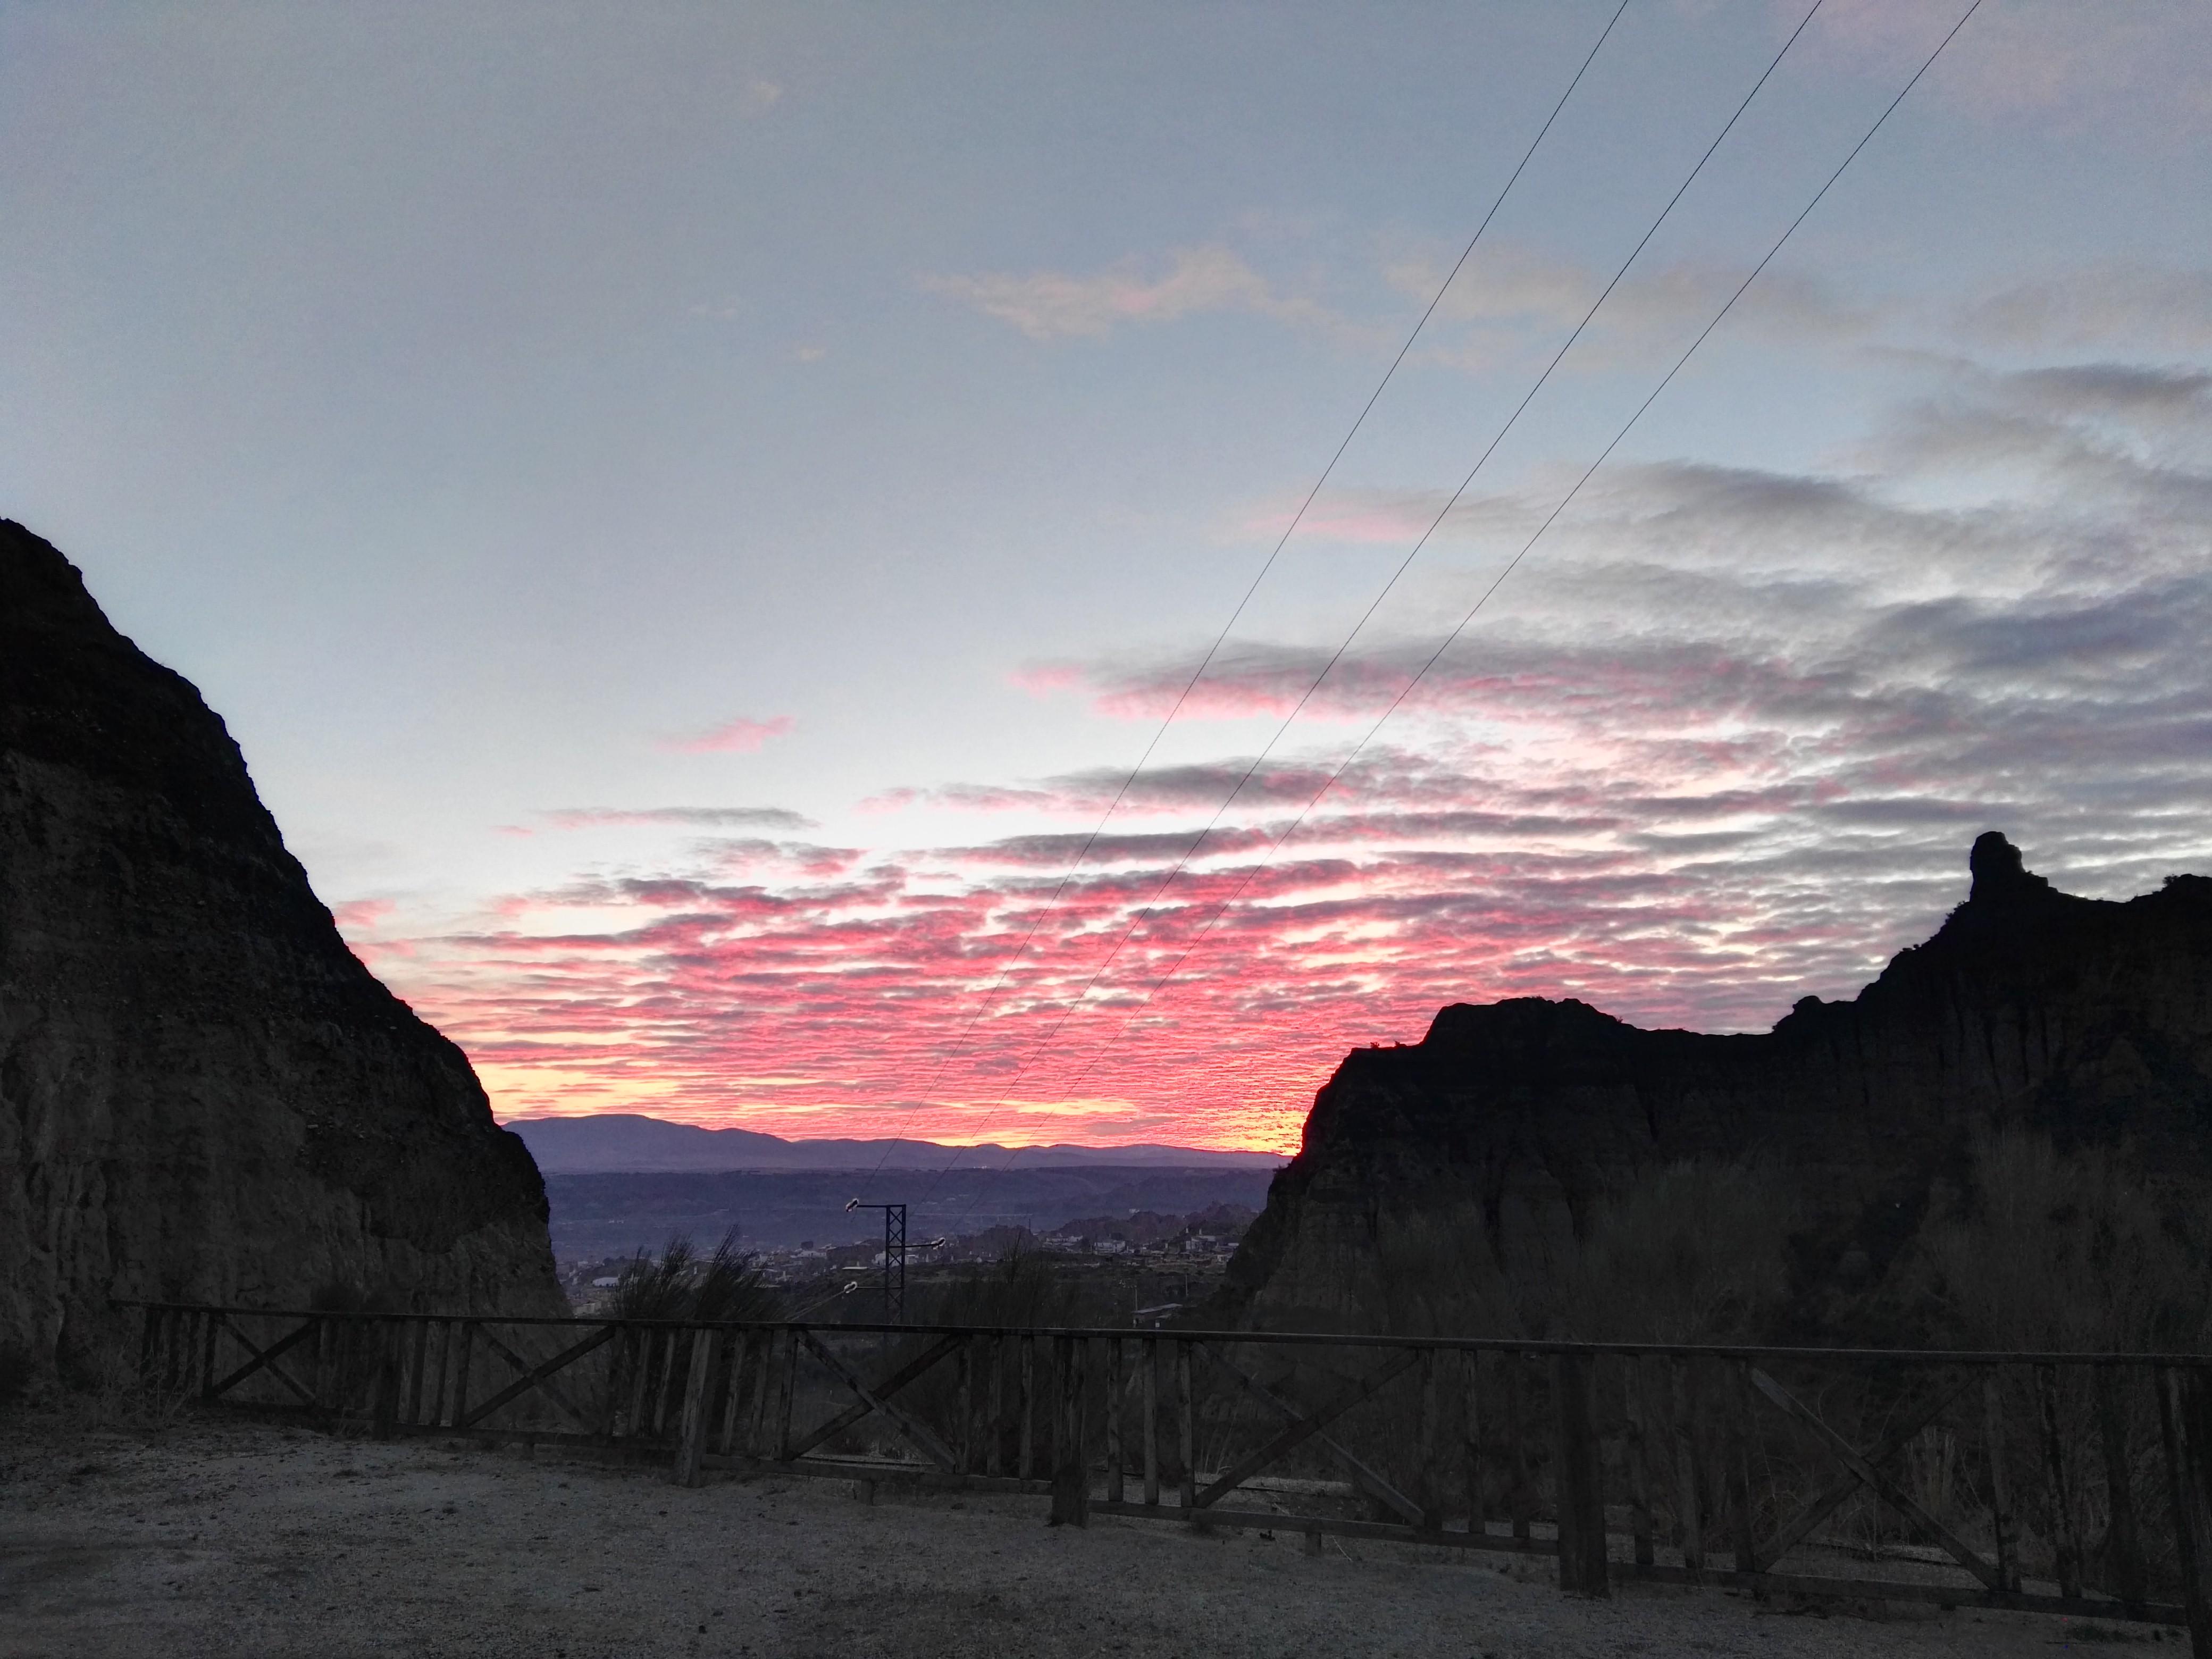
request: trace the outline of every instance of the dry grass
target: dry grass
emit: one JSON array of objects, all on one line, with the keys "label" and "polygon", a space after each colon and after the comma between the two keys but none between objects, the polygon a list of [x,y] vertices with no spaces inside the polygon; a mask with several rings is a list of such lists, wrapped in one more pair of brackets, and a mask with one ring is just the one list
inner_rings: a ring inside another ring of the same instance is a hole
[{"label": "dry grass", "polygon": [[2082,1352],[2200,1352],[2205,1344],[2212,1285],[2203,1269],[2208,1246],[2206,1217],[2161,1193],[2125,1148],[2060,1150],[2048,1137],[2013,1130],[1981,1138],[1973,1146],[1971,1185],[1932,1210],[1907,1269],[1911,1286],[1932,1298],[1941,1329],[1963,1345],[2008,1349]]},{"label": "dry grass", "polygon": [[672,1237],[656,1259],[642,1250],[623,1270],[609,1311],[612,1318],[708,1322],[776,1319],[784,1316],[781,1297],[765,1281],[754,1257],[738,1248],[738,1230],[733,1226],[713,1250],[702,1258],[688,1236]]},{"label": "dry grass", "polygon": [[1593,1205],[1579,1236],[1559,1237],[1533,1223],[1505,1228],[1504,1248],[1493,1243],[1476,1206],[1382,1221],[1378,1238],[1384,1297],[1376,1328],[1399,1333],[1690,1342],[1746,1340],[1769,1325],[1790,1288],[1790,1244],[1800,1209],[1784,1179],[1766,1165],[1682,1164],[1652,1170]]}]

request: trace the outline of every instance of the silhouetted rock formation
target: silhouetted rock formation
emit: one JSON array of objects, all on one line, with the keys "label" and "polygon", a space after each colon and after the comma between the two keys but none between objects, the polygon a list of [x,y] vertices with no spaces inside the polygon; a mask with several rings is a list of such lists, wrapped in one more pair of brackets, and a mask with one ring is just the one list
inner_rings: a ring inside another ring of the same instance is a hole
[{"label": "silhouetted rock formation", "polygon": [[237,746],[192,687],[115,632],[65,559],[19,525],[0,520],[0,1346],[22,1351],[36,1373],[91,1381],[107,1346],[133,1327],[109,1298],[164,1296],[295,1306],[332,1283],[416,1307],[563,1312],[547,1241],[543,1184],[521,1140],[497,1127],[465,1057],[382,986],[349,951],[253,790]]},{"label": "silhouetted rock formation", "polygon": [[2212,879],[2185,875],[2125,903],[2069,896],[2030,872],[2005,836],[1990,831],[1972,846],[1971,896],[1927,943],[1903,951],[1851,1002],[1804,999],[1767,1034],[1719,1035],[1637,1029],[1578,1001],[1533,999],[1443,1008],[1419,1046],[1354,1050],[1316,1096],[1299,1156],[1279,1177],[1229,1276],[1235,1311],[1268,1327],[1358,1326],[1376,1303],[1378,1228],[1393,1216],[1472,1211],[1499,1253],[1516,1230],[1579,1233],[1595,1200],[1639,1170],[1678,1160],[1765,1155],[1788,1171],[1810,1208],[1807,1248],[1832,1265],[1848,1255],[1879,1273],[1916,1226],[1937,1182],[1956,1181],[1976,1131],[2024,1126],[2064,1144],[2131,1142],[2161,1180],[2212,1187]]}]

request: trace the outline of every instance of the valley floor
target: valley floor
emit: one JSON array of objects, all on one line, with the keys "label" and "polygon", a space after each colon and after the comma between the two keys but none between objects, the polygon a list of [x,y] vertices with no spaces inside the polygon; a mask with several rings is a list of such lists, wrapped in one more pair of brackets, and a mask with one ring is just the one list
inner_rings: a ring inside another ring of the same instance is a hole
[{"label": "valley floor", "polygon": [[[131,1433],[34,1418],[0,1426],[0,1655],[200,1659],[200,1656],[515,1656],[555,1659],[706,1655],[874,1659],[1111,1655],[1139,1659],[1367,1656],[1449,1659],[1688,1655],[1844,1659],[1844,1656],[1995,1656],[2153,1639],[2145,1628],[2090,1629],[2051,1619],[1965,1612],[1875,1617],[1790,1613],[1717,1592],[1632,1588],[1610,1601],[1569,1601],[1549,1584],[1547,1567],[1332,1540],[1323,1558],[1305,1557],[1296,1535],[1192,1534],[1152,1523],[1097,1518],[1085,1530],[1044,1527],[1040,1499],[885,1495],[871,1507],[836,1484],[764,1478],[674,1489],[656,1471],[421,1441],[385,1445],[204,1416]],[[2157,1650],[2180,1652],[2180,1633],[2161,1632]]]}]

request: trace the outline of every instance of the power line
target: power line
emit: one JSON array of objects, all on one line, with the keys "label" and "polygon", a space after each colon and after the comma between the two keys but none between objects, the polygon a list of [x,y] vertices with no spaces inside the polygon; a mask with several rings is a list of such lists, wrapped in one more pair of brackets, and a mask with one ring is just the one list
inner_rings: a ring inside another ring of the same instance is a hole
[{"label": "power line", "polygon": [[[1628,6],[1630,0],[1620,1],[1405,341],[1273,548],[1093,830],[987,991],[922,1094],[905,1112],[936,1091],[953,1060],[964,1051],[977,1024],[995,1003],[1015,965],[1023,958],[1043,921],[1055,911],[1067,888],[1193,694],[1391,381]],[[890,1139],[861,1187],[866,1190],[879,1176],[891,1150],[903,1139],[903,1133]]]},{"label": "power line", "polygon": [[1076,996],[1068,1002],[1024,1060],[1006,1088],[1015,1087],[1047,1049],[1137,932],[1156,911],[1163,897],[1287,733],[1454,508],[1583,334],[1825,3],[1815,0],[1690,171],[1445,502],[1314,678],[1269,739],[1156,889]]},{"label": "power line", "polygon": [[860,1282],[857,1278],[848,1281],[836,1289],[786,1316],[787,1320],[794,1322],[803,1319],[808,1315],[833,1302],[859,1291]]},{"label": "power line", "polygon": [[1414,690],[1425,679],[1502,585],[1509,578],[1771,263],[1979,8],[1982,0],[1972,0],[1965,12],[1741,283],[1505,567],[1500,571],[1289,825],[1210,916],[1178,957],[1145,994],[1139,1004],[1066,1087],[1079,1086],[1208,935],[1214,926],[1298,830]]}]

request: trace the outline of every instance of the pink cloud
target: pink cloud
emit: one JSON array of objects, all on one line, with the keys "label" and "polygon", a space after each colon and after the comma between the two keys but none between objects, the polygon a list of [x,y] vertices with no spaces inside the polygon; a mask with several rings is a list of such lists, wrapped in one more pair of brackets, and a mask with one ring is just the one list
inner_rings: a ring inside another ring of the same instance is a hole
[{"label": "pink cloud", "polygon": [[397,907],[392,901],[386,899],[366,899],[342,902],[331,907],[332,918],[340,930],[346,933],[374,931],[395,913]]},{"label": "pink cloud", "polygon": [[962,301],[1041,341],[1073,337],[1102,337],[1121,324],[1170,322],[1194,314],[1228,312],[1254,313],[1308,326],[1342,327],[1341,319],[1311,299],[1281,295],[1237,253],[1219,243],[1176,251],[1164,274],[1147,277],[1130,262],[1091,276],[1057,271],[925,276],[924,289]]},{"label": "pink cloud", "polygon": [[[2120,898],[2211,860],[2212,784],[2199,761],[2212,737],[2212,579],[2200,556],[2211,470],[2168,447],[2139,465],[2101,436],[2131,385],[2160,422],[2212,418],[2191,387],[2105,369],[2090,377],[1986,380],[1984,406],[1929,409],[1930,446],[2011,434],[2070,488],[2054,516],[2006,502],[1967,514],[1887,503],[1858,483],[1676,468],[1629,471],[1563,553],[1435,668],[1406,720],[1342,768],[1343,728],[1301,731],[1200,837],[1250,757],[1221,754],[1146,771],[1092,840],[1125,775],[1112,768],[904,792],[915,805],[1060,814],[1049,833],[849,852],[793,840],[775,809],[579,810],[554,823],[665,823],[700,832],[495,907],[480,933],[415,940],[416,957],[387,965],[396,988],[467,1048],[503,1109],[629,1100],[629,1109],[820,1133],[907,1133],[969,1141],[1061,1112],[1100,1143],[1144,1134],[1200,1145],[1292,1146],[1310,1095],[1347,1047],[1419,1037],[1441,1004],[1518,995],[1577,996],[1645,1024],[1763,1029],[1802,995],[1847,996],[1963,896],[1973,834],[2001,827],[2066,889]],[[1210,681],[1230,708],[1279,699],[1309,682],[1327,653],[1297,642],[1240,644]],[[1401,686],[1426,652],[1388,640],[1348,654],[1326,694],[1346,714]],[[1084,665],[1086,695],[1157,700],[1188,667]]]},{"label": "pink cloud", "polygon": [[1036,696],[1043,696],[1070,690],[1080,684],[1083,678],[1083,670],[1078,665],[1053,663],[1026,665],[1015,671],[1008,676],[1009,682],[1018,689]]},{"label": "pink cloud", "polygon": [[911,787],[900,787],[882,792],[864,799],[857,804],[856,811],[871,814],[887,814],[903,811],[914,805],[921,797],[921,792]]},{"label": "pink cloud", "polygon": [[661,740],[659,747],[684,753],[731,752],[752,752],[760,750],[768,741],[787,736],[793,730],[795,723],[791,716],[779,715],[763,721],[740,716],[696,736]]},{"label": "pink cloud", "polygon": [[[2109,130],[2120,123],[2168,141],[2199,131],[2212,117],[2212,99],[2200,69],[2212,46],[2212,19],[2187,0],[2149,0],[2124,8],[2085,7],[2063,0],[2021,0],[2003,8],[1984,7],[1933,76],[1928,90],[1984,118],[2058,117],[2069,124]],[[1914,0],[1848,0],[1832,8],[1820,45],[1850,62],[1886,66],[1927,51],[1949,21]]]}]

